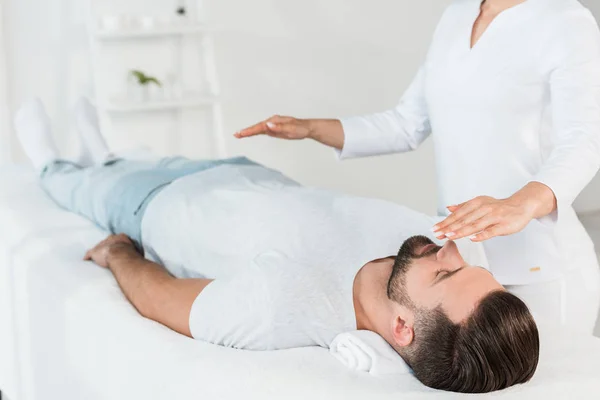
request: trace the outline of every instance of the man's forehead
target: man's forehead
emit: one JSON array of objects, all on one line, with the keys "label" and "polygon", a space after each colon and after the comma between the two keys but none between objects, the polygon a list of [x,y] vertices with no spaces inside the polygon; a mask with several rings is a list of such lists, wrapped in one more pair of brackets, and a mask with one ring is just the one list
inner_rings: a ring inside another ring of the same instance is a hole
[{"label": "man's forehead", "polygon": [[469,267],[463,269],[439,284],[441,291],[439,299],[440,305],[444,309],[451,320],[458,323],[466,319],[474,310],[482,299],[492,292],[504,289],[493,277],[489,271],[480,267]]},{"label": "man's forehead", "polygon": [[504,289],[494,278],[491,272],[483,267],[466,265],[452,270],[446,265],[438,260],[436,255],[429,258],[413,260],[407,271],[410,278],[405,281],[407,293],[414,303],[430,310],[440,306],[452,321],[459,322],[469,316],[483,298],[493,291]]}]

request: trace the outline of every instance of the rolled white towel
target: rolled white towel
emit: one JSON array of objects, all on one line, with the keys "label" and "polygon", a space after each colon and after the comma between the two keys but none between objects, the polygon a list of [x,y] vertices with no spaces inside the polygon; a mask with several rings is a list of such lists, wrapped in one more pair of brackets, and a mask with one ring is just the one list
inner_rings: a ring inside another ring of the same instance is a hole
[{"label": "rolled white towel", "polygon": [[398,354],[382,337],[375,333],[370,331],[363,330],[344,333],[337,336],[332,342],[330,346],[330,353],[347,367],[353,370],[367,372],[375,376],[402,374],[406,374],[411,372],[410,368]]}]

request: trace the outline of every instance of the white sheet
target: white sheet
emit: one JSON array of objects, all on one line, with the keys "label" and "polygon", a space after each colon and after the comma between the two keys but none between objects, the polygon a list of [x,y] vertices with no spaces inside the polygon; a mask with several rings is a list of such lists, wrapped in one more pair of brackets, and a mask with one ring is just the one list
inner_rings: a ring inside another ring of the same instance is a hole
[{"label": "white sheet", "polygon": [[[426,389],[410,375],[379,378],[346,369],[324,349],[309,348],[275,352],[243,352],[194,341],[177,334],[158,324],[140,317],[124,298],[110,273],[80,260],[86,249],[104,237],[103,233],[81,218],[58,209],[42,192],[31,173],[24,169],[13,167],[0,170],[0,252],[10,253],[10,260],[0,259],[0,301],[9,305],[0,308],[2,351],[10,340],[16,340],[17,357],[0,357],[3,369],[16,371],[18,376],[7,383],[0,381],[11,400],[128,399],[345,399],[380,399],[447,398],[450,394]],[[544,398],[587,398],[600,391],[600,339],[571,337],[560,332],[549,332],[542,336],[541,365],[532,382],[493,395],[505,399]]]}]

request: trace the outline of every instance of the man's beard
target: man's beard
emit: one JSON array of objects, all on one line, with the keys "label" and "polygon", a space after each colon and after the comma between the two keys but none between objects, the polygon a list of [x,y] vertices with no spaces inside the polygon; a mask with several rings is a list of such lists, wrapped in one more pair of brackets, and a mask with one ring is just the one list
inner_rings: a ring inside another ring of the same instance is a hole
[{"label": "man's beard", "polygon": [[388,285],[388,297],[397,302],[404,305],[410,305],[411,303],[405,289],[405,278],[410,266],[414,260],[426,257],[436,253],[442,248],[438,246],[433,247],[422,254],[418,254],[419,250],[428,245],[436,245],[433,241],[427,237],[421,235],[415,236],[408,239],[402,244],[395,261]]}]

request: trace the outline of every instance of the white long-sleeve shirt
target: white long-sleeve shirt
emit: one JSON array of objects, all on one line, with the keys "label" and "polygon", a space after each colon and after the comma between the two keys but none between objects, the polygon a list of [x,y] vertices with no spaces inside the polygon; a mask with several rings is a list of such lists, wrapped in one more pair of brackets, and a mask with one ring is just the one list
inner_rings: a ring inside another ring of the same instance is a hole
[{"label": "white long-sleeve shirt", "polygon": [[509,197],[531,181],[541,182],[554,190],[558,203],[558,211],[547,217],[531,222],[523,232],[507,237],[495,238],[484,243],[493,273],[504,284],[525,284],[556,279],[564,272],[596,261],[592,242],[577,218],[572,206],[573,201],[598,171],[600,164],[600,33],[593,15],[576,0],[529,0],[501,13],[492,23],[476,45],[470,48],[472,27],[479,14],[481,0],[462,0],[454,3],[447,10],[438,26],[425,62],[397,107],[386,112],[368,116],[342,119],[346,140],[340,158],[347,158],[412,151],[431,134],[434,140],[439,192],[439,214],[447,214],[446,206],[461,203],[481,195],[503,198]]}]

